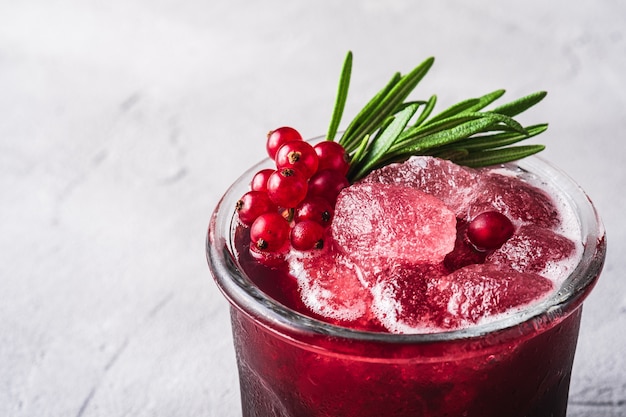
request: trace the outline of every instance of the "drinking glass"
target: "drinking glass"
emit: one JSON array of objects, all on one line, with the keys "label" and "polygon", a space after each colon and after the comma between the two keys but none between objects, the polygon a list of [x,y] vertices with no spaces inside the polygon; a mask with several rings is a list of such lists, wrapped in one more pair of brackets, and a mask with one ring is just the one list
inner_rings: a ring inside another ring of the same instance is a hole
[{"label": "drinking glass", "polygon": [[235,203],[248,189],[252,176],[271,162],[265,161],[252,167],[231,186],[218,204],[210,220],[206,248],[210,270],[218,286],[229,301],[244,417],[387,417],[448,416],[479,417],[565,417],[570,379],[584,300],[596,283],[604,262],[606,248],[604,228],[592,203],[580,187],[564,173],[540,157],[534,156],[517,162],[518,168],[535,174],[572,207],[579,225],[583,252],[579,262],[556,292],[546,300],[494,322],[463,329],[430,334],[392,334],[354,330],[323,322],[289,309],[258,288],[244,271],[234,241],[237,222],[234,216]]}]

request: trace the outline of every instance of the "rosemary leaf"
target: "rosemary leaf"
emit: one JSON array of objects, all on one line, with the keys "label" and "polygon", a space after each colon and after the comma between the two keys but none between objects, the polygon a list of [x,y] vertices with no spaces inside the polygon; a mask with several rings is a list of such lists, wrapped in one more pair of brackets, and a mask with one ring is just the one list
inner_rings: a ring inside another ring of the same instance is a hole
[{"label": "rosemary leaf", "polygon": [[479,100],[476,98],[471,98],[455,104],[442,112],[436,115],[429,119],[427,124],[430,124],[453,117],[464,113],[464,112],[474,108],[477,104]]},{"label": "rosemary leaf", "polygon": [[437,95],[432,95],[426,103],[425,107],[413,125],[413,127],[417,127],[419,126],[429,117],[433,110],[436,104],[437,99]]},{"label": "rosemary leaf", "polygon": [[471,167],[481,167],[501,164],[518,160],[537,153],[545,149],[545,146],[541,145],[528,145],[524,146],[513,146],[505,148],[487,150],[469,154],[468,156],[453,160],[455,163]]},{"label": "rosemary leaf", "polygon": [[347,97],[350,82],[352,65],[352,53],[350,50],[346,56],[343,66],[338,87],[337,96],[326,138],[328,140],[334,140],[343,114]]},{"label": "rosemary leaf", "polygon": [[473,98],[462,101],[452,106],[428,120],[428,125],[438,121],[457,115],[469,112],[475,112],[482,109],[503,95],[505,91],[501,89],[477,98]]},{"label": "rosemary leaf", "polygon": [[504,115],[511,117],[515,116],[525,111],[536,104],[543,100],[548,93],[544,91],[540,91],[528,95],[496,108],[492,110],[492,112]]},{"label": "rosemary leaf", "polygon": [[440,147],[466,138],[498,123],[497,119],[486,114],[485,116],[456,125],[456,126],[443,129],[419,138],[419,140],[404,144],[399,148],[394,147],[393,152],[395,156],[406,155],[406,156],[419,154],[425,151]]},{"label": "rosemary leaf", "polygon": [[350,161],[350,167],[355,166],[358,161],[362,159],[364,154],[366,153],[368,144],[369,144],[370,139],[370,135],[366,135],[361,141],[359,145],[353,155]]},{"label": "rosemary leaf", "polygon": [[504,95],[505,91],[504,89],[500,89],[487,94],[486,94],[478,99],[479,101],[476,106],[476,107],[472,109],[472,111],[476,111],[481,110],[498,99],[499,98]]},{"label": "rosemary leaf", "polygon": [[479,151],[507,146],[521,141],[537,135],[544,132],[548,126],[547,124],[542,124],[525,127],[527,134],[524,134],[516,132],[504,132],[491,135],[481,135],[468,138],[455,143],[450,148],[443,147],[439,150],[442,152],[446,152],[452,148],[461,148],[471,152]]},{"label": "rosemary leaf", "polygon": [[[466,128],[471,129],[471,134],[487,131],[497,125],[498,131],[508,127],[518,133],[526,135],[526,132],[522,126],[513,119],[503,115],[487,113],[465,113],[444,119],[432,124],[424,125],[421,127],[407,129],[396,143],[392,149],[393,153],[399,151],[403,148],[408,148],[415,145],[423,144],[424,138],[431,136],[440,132],[450,131],[455,128],[473,120],[483,119],[487,118],[490,122],[479,124],[481,130],[476,130],[470,125],[466,125]],[[459,140],[465,138],[460,136]]]}]

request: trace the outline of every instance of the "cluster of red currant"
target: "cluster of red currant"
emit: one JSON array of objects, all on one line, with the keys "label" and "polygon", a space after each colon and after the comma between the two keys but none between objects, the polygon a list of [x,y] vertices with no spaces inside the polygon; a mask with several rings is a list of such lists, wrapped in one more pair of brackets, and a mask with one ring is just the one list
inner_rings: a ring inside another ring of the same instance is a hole
[{"label": "cluster of red currant", "polygon": [[274,253],[286,251],[290,244],[294,249],[303,251],[323,248],[326,228],[330,225],[334,212],[334,206],[339,192],[349,184],[346,176],[349,166],[347,156],[343,147],[334,141],[323,141],[313,145],[303,140],[299,132],[291,127],[281,127],[270,132],[267,138],[266,149],[269,157],[275,161],[276,169],[264,169],[255,174],[251,182],[251,190],[242,196],[237,203],[236,208],[240,222],[250,228],[251,249],[263,252]]}]

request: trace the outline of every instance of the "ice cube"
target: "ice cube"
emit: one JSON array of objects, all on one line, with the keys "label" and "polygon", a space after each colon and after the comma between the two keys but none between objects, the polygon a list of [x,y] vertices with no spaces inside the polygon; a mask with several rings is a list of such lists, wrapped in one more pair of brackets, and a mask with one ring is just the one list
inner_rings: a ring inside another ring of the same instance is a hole
[{"label": "ice cube", "polygon": [[435,298],[441,307],[445,304],[448,316],[442,325],[451,328],[463,327],[482,322],[488,318],[515,311],[520,308],[546,297],[553,289],[553,282],[539,275],[508,270],[503,270],[493,265],[483,264],[476,264],[464,267],[441,279],[437,287],[438,294]]},{"label": "ice cube", "polygon": [[362,183],[346,188],[340,193],[335,209],[335,217],[331,226],[332,234],[342,252],[359,263],[369,263],[380,258],[389,258],[408,261],[412,263],[440,263],[453,248],[456,236],[456,217],[441,200],[410,187],[377,183]]},{"label": "ice cube", "polygon": [[516,224],[533,224],[548,228],[553,228],[559,225],[559,214],[550,196],[544,191],[519,178],[494,172],[487,175],[481,182],[482,184],[479,190],[475,192],[475,198],[469,212],[470,219],[483,212],[495,210],[504,214]]},{"label": "ice cube", "polygon": [[475,171],[455,164],[447,160],[425,156],[415,156],[402,163],[391,164],[374,171],[365,178],[362,182],[390,184],[401,184],[415,188],[421,191],[434,196],[441,200],[456,214],[464,213],[467,206],[474,198],[478,177]]},{"label": "ice cube", "polygon": [[317,251],[309,253],[294,252],[288,257],[290,272],[297,280],[302,300],[306,307],[319,316],[339,322],[353,322],[366,318],[371,302],[371,296],[369,292],[360,281],[360,269],[345,256],[337,252],[332,242],[327,242],[326,248],[322,251]]},{"label": "ice cube", "polygon": [[446,272],[441,264],[414,264],[390,262],[383,268],[376,271],[374,283],[371,287],[373,298],[372,311],[384,327],[391,333],[427,333],[436,331],[439,323],[447,312],[434,306],[431,292],[433,287]]},{"label": "ice cube", "polygon": [[[504,267],[508,267],[520,272],[536,273],[548,276],[564,275],[567,271],[563,270],[557,271],[559,262],[568,259],[575,251],[575,245],[573,241],[551,230],[535,226],[522,226],[503,246],[487,256],[486,263]],[[566,268],[567,262],[562,262],[560,268]]]}]

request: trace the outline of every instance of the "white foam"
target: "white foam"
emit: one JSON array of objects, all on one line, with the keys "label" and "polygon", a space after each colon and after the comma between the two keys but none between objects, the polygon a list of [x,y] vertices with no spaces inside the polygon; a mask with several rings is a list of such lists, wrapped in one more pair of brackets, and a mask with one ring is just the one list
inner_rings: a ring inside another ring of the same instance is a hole
[{"label": "white foam", "polygon": [[553,281],[556,287],[559,287],[572,271],[573,271],[580,260],[583,251],[581,226],[572,203],[567,200],[564,192],[543,182],[533,174],[528,173],[524,173],[521,177],[532,185],[545,191],[551,198],[559,214],[560,224],[553,231],[561,235],[570,240],[574,243],[574,251],[570,256],[557,262],[552,261],[548,263],[544,269],[540,274],[545,277]]}]

